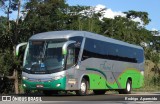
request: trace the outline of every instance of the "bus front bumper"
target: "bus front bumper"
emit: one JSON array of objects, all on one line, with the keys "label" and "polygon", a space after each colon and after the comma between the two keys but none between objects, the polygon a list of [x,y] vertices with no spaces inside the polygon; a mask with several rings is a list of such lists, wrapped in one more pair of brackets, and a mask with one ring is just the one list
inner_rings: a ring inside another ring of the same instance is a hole
[{"label": "bus front bumper", "polygon": [[22,85],[24,89],[29,90],[65,90],[66,86],[66,77],[64,77],[57,80],[54,80],[42,82],[38,81],[40,82],[36,81],[37,82],[33,81],[35,82],[31,81],[30,81],[26,79],[24,80],[23,78],[22,83]]}]

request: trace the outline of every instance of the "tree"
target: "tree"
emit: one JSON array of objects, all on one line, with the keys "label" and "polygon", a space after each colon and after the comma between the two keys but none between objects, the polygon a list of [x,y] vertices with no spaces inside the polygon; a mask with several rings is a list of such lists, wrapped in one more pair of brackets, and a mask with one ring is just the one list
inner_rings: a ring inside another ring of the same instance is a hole
[{"label": "tree", "polygon": [[148,17],[148,13],[147,12],[143,12],[139,11],[140,12],[131,10],[127,12],[123,12],[125,13],[127,18],[134,19],[138,17],[139,18],[143,21],[143,25],[146,25],[151,21]]},{"label": "tree", "polygon": [[101,23],[100,16],[101,18],[101,13],[100,13],[101,11],[96,12],[94,7],[86,6],[81,6],[77,5],[79,6],[69,6],[68,9],[68,13],[67,13],[69,18],[67,24],[67,29],[74,30],[80,30],[93,32],[98,33],[100,33],[101,29]]},{"label": "tree", "polygon": [[[4,33],[3,35],[2,33],[2,37],[6,37],[4,38],[8,40],[6,40],[2,39],[4,40],[3,43],[3,45],[6,41],[8,47],[7,48],[5,44],[3,51],[9,47],[10,52],[12,52],[13,56],[12,55],[13,60],[15,57],[14,57],[16,49],[16,46],[18,42],[16,41],[18,41],[17,36],[18,38],[18,28],[17,30],[19,18],[20,8],[20,4],[21,0],[2,0],[1,2],[2,6],[1,7],[5,12],[7,15],[7,23],[6,27],[7,27],[5,32]],[[18,73],[17,68],[18,68],[15,64],[17,63],[14,61],[12,61],[16,63],[12,64],[13,71],[13,75],[12,76],[8,76],[9,79],[14,79],[15,91],[16,94],[18,94]],[[18,11],[17,16],[16,22],[12,21],[10,21],[10,13],[11,15],[12,11],[16,11],[16,10]],[[9,45],[11,46],[8,46]]]},{"label": "tree", "polygon": [[45,32],[43,31],[63,30],[65,25],[66,18],[67,6],[64,1],[65,0],[30,0],[30,1],[26,3],[25,8],[26,11],[27,9],[27,13],[25,18],[23,22],[26,25],[28,33],[30,36],[36,33]]},{"label": "tree", "polygon": [[[18,73],[16,69],[20,69],[19,66],[20,62],[19,59],[14,56],[15,52],[15,48],[17,44],[28,40],[30,36],[34,34],[48,31],[63,30],[81,30],[93,32],[97,33],[113,38],[124,41],[129,43],[141,45],[142,41],[148,44],[151,42],[157,47],[159,48],[159,38],[154,39],[152,33],[143,26],[147,25],[150,21],[148,17],[148,13],[139,11],[133,11],[123,12],[127,15],[124,17],[116,16],[114,19],[108,18],[99,19],[103,17],[103,9],[97,12],[94,7],[86,6],[70,6],[66,4],[65,0],[28,0],[24,5],[22,11],[26,13],[24,17],[20,17],[20,12],[22,7],[21,4],[21,0],[0,0],[1,9],[7,14],[6,17],[0,17],[0,40],[1,38],[0,45],[1,49],[0,50],[0,71],[8,75],[11,71],[13,75],[8,77],[15,80],[15,92],[18,93],[18,86],[17,88],[18,82]],[[144,48],[145,50],[145,54],[146,58],[151,59],[157,58],[155,57],[151,58],[153,49]],[[13,11],[17,11],[17,16],[16,21],[10,20],[10,16]],[[140,23],[132,20],[138,17],[143,23],[143,25]],[[156,61],[160,59],[156,59]]]},{"label": "tree", "polygon": [[150,40],[152,36],[152,34],[146,29],[142,26],[141,27],[139,22],[136,22],[131,19],[133,18],[137,18],[137,17],[141,19],[146,24],[148,23],[150,19],[148,17],[147,13],[143,12],[139,12],[133,11],[135,12],[128,11],[130,12],[124,12],[128,15],[126,17],[122,17],[118,16],[113,19],[108,18],[104,18],[103,20],[104,22],[102,24],[102,33],[107,36],[117,39],[134,44],[138,44],[139,46],[142,42],[146,42],[148,43],[152,40]]}]

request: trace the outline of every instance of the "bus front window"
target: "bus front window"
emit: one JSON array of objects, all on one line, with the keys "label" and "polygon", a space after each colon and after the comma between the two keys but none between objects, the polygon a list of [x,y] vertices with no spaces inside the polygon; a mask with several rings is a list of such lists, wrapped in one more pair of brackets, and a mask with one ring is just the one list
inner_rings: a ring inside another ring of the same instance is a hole
[{"label": "bus front window", "polygon": [[64,57],[62,53],[62,48],[65,42],[63,41],[30,41],[28,46],[26,50],[26,52],[24,60],[24,65],[23,65],[25,70],[38,71],[51,71],[61,69],[64,67]]}]

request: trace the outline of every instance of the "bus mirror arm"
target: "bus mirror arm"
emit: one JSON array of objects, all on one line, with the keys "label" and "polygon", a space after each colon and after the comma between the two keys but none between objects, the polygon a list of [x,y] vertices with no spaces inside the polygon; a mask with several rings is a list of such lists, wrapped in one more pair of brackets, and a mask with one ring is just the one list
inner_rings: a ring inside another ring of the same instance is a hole
[{"label": "bus mirror arm", "polygon": [[62,52],[65,56],[67,53],[67,48],[70,44],[75,43],[77,42],[75,41],[69,41],[65,43],[62,48]]},{"label": "bus mirror arm", "polygon": [[19,54],[19,48],[22,46],[27,45],[27,42],[23,42],[25,43],[21,43],[16,46],[16,56],[20,55]]}]

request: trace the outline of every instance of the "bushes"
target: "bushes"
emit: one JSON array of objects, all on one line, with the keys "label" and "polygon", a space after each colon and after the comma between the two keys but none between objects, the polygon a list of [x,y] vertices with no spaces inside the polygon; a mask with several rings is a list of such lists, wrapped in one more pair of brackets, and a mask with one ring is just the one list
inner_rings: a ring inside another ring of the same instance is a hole
[{"label": "bushes", "polygon": [[156,65],[150,70],[154,73],[152,78],[151,79],[150,83],[155,86],[159,86],[160,88],[160,67],[159,69],[158,65]]},{"label": "bushes", "polygon": [[145,65],[144,80],[144,85],[142,89],[139,90],[150,91],[156,91],[160,90],[160,70],[158,64],[156,64],[149,60],[146,60]]},{"label": "bushes", "polygon": [[2,53],[1,51],[0,54],[0,73],[2,74],[9,75],[10,71],[12,68],[14,60],[13,61],[13,56],[8,50],[4,50],[6,51]]},{"label": "bushes", "polygon": [[5,49],[3,53],[0,49],[0,72],[1,74],[5,74],[5,76],[12,75],[13,73],[13,69],[17,69],[20,63],[20,62],[13,54],[12,52],[11,54],[11,50],[10,52],[7,48],[6,51]]}]

